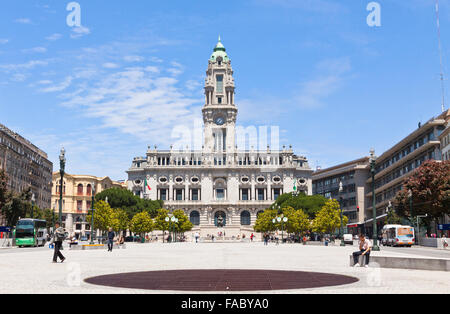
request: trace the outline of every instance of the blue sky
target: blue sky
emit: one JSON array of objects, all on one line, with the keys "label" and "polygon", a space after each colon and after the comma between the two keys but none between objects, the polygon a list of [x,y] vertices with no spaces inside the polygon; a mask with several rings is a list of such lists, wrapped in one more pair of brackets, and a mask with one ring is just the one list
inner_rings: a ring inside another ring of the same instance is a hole
[{"label": "blue sky", "polygon": [[[56,171],[59,167],[58,154],[63,145],[67,151],[67,171],[71,173],[109,176],[114,179],[126,179],[126,172],[133,157],[144,155],[149,144],[166,150],[176,139],[170,137],[176,125],[192,125],[194,119],[200,119],[204,98],[202,89],[208,60],[220,34],[234,67],[236,86],[236,103],[239,109],[238,125],[275,125],[280,127],[282,144],[292,144],[296,153],[307,156],[313,168],[319,165],[323,168],[367,155],[372,146],[380,154],[416,128],[419,121],[424,122],[440,113],[441,103],[439,59],[434,0],[381,0],[381,27],[369,27],[366,22],[368,0],[234,0],[223,2],[189,1],[128,1],[80,0],[82,27],[69,27],[66,22],[68,1],[47,1],[18,0],[3,1],[0,13],[0,122],[24,136],[48,153]],[[441,0],[441,31],[443,40],[444,68],[448,74],[450,22],[450,2]]]}]

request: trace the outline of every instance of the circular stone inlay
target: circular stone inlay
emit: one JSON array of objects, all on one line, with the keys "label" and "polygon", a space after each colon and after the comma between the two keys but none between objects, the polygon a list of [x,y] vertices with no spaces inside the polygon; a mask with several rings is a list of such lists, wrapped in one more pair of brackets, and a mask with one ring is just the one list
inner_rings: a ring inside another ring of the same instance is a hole
[{"label": "circular stone inlay", "polygon": [[190,291],[260,291],[315,288],[350,284],[360,281],[356,278],[342,275],[322,273],[295,271],[249,270],[174,270],[170,271],[156,271],[114,274],[95,277],[84,279],[87,283],[112,287],[151,290]]}]

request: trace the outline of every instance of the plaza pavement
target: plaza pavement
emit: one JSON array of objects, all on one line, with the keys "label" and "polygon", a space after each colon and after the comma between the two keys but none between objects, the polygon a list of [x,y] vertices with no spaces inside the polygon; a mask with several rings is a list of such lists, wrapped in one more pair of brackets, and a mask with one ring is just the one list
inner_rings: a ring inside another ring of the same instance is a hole
[{"label": "plaza pavement", "polygon": [[[63,252],[67,259],[65,263],[51,264],[53,251],[47,248],[31,249],[10,249],[0,251],[0,293],[153,293],[179,293],[175,291],[152,291],[105,287],[87,284],[83,280],[90,277],[107,274],[157,270],[195,269],[264,269],[309,271],[339,274],[357,277],[360,281],[351,285],[298,290],[262,291],[262,293],[343,293],[347,294],[366,293],[450,293],[450,272],[389,269],[383,268],[349,268],[349,256],[356,248],[351,246],[342,247],[336,246],[307,246],[291,244],[265,246],[259,243],[217,243],[127,244],[127,249],[115,250],[111,253],[104,250],[80,251],[72,251],[66,248]],[[394,256],[408,256],[407,250],[390,250],[373,253]],[[416,251],[415,257],[421,256]]]}]

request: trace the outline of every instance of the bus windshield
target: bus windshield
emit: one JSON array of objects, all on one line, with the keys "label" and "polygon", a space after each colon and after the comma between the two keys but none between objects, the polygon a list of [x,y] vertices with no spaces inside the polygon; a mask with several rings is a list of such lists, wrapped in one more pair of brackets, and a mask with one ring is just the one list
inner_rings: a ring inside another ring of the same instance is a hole
[{"label": "bus windshield", "polygon": [[20,239],[25,238],[33,238],[34,236],[34,229],[17,229],[16,232],[16,238]]}]

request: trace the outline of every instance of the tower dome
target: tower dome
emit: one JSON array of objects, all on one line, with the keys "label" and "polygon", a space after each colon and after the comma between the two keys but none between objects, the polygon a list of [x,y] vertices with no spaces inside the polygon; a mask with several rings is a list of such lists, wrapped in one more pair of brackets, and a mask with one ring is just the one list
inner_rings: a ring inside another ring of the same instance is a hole
[{"label": "tower dome", "polygon": [[221,58],[223,62],[228,62],[229,60],[229,58],[226,52],[226,50],[223,44],[222,44],[220,36],[219,37],[218,42],[215,47],[214,50],[214,51],[210,59],[212,62],[216,62],[217,59]]}]

